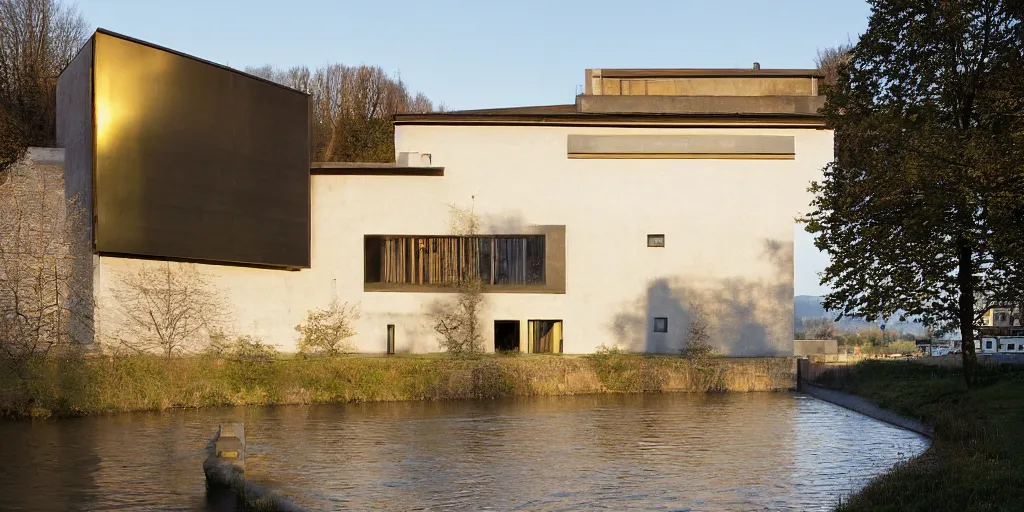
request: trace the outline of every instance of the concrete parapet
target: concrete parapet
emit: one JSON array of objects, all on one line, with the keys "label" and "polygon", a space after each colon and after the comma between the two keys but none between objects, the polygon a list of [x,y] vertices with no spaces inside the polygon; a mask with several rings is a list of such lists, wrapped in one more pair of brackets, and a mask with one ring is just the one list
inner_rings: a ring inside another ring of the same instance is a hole
[{"label": "concrete parapet", "polygon": [[597,96],[580,95],[576,98],[577,109],[579,113],[608,114],[792,114],[817,115],[825,102],[825,96]]},{"label": "concrete parapet", "polygon": [[883,408],[862,397],[813,385],[806,382],[801,382],[800,391],[810,396],[851,410],[889,424],[906,429],[930,438],[935,434],[933,427],[916,420]]},{"label": "concrete parapet", "polygon": [[243,424],[221,425],[206,447],[207,457],[203,464],[203,468],[206,479],[209,501],[215,502],[229,508],[240,510],[278,511],[288,512],[304,510],[285,498],[263,487],[246,480],[245,475],[245,437]]}]

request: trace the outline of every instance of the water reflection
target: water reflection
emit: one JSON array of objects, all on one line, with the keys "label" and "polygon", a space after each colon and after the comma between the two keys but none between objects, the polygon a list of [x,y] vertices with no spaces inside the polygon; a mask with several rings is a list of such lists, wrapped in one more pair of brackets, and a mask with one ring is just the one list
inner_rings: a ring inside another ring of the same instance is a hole
[{"label": "water reflection", "polygon": [[721,395],[638,395],[512,399],[481,402],[409,403],[184,411],[53,422],[1,424],[0,510],[66,510],[125,509],[200,510],[206,507],[201,466],[203,444],[221,421],[244,420],[247,424],[249,474],[316,510],[443,509],[550,510],[829,510],[840,496],[852,492],[897,461],[920,453],[927,445],[923,438],[831,405],[798,395],[757,393]]}]

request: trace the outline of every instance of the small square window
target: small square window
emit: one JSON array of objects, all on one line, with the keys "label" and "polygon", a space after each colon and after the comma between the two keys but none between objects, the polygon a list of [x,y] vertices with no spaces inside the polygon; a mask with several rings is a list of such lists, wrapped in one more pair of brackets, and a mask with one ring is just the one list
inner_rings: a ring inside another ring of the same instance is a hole
[{"label": "small square window", "polygon": [[667,328],[668,326],[667,321],[667,317],[654,317],[653,331],[656,332],[667,333]]},{"label": "small square window", "polygon": [[665,247],[665,234],[648,234],[647,237],[647,241],[648,247]]},{"label": "small square window", "polygon": [[1015,350],[1015,344],[1008,344],[1007,346],[1007,350]]}]

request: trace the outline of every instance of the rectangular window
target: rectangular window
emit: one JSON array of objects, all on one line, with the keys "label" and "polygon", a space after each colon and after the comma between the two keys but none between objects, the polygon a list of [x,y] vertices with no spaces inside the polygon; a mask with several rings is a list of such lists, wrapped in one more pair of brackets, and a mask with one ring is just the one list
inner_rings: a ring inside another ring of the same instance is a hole
[{"label": "rectangular window", "polygon": [[1015,350],[1015,344],[1008,344],[1006,349],[1012,351]]},{"label": "rectangular window", "polygon": [[648,247],[665,247],[665,234],[648,234],[647,237],[647,241]]},{"label": "rectangular window", "polygon": [[450,285],[472,276],[478,276],[485,285],[545,285],[545,236],[530,235],[523,236],[366,236],[365,241],[365,283],[432,285]]},{"label": "rectangular window", "polygon": [[667,333],[667,317],[655,317],[654,320],[653,331],[661,333]]}]

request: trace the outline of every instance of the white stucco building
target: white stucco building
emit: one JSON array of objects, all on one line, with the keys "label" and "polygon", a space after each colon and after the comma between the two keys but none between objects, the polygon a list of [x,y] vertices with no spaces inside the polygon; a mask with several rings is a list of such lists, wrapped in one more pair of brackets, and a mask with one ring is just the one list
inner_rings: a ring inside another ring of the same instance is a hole
[{"label": "white stucco building", "polygon": [[[395,119],[396,165],[310,164],[309,267],[287,270],[175,260],[171,265],[197,265],[223,292],[234,309],[233,329],[293,351],[298,335],[294,328],[311,309],[324,307],[334,298],[358,306],[360,313],[352,343],[361,352],[384,353],[391,339],[396,353],[439,351],[428,311],[436,301],[451,298],[440,277],[473,259],[485,283],[486,300],[482,317],[487,352],[496,348],[588,354],[603,346],[650,352],[675,352],[685,343],[687,327],[699,308],[708,322],[712,345],[730,356],[793,354],[793,242],[796,219],[810,211],[808,187],[833,156],[833,136],[816,112],[821,103],[814,70],[587,70],[586,92],[569,105],[401,115]],[[119,274],[157,261],[95,251],[96,339],[116,329],[118,305],[110,292]],[[453,237],[453,208],[471,211],[479,221],[476,238]]]}]

